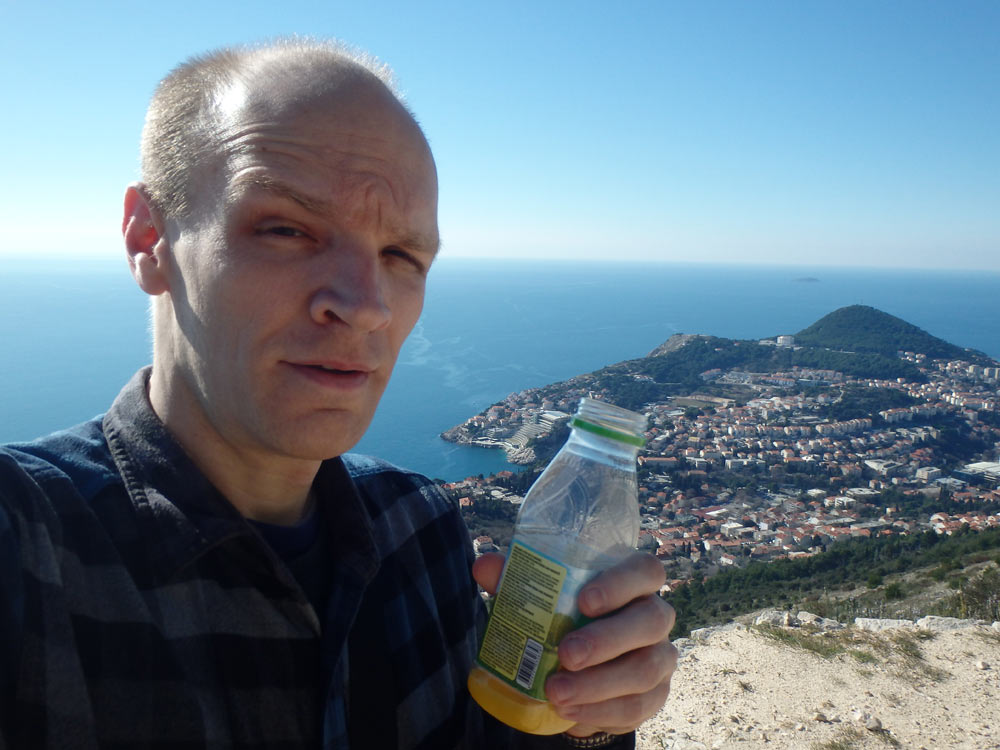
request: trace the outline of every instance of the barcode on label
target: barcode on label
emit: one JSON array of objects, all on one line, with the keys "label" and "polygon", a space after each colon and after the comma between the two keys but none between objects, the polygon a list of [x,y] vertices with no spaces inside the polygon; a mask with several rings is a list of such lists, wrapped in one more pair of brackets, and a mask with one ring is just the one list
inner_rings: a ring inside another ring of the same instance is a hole
[{"label": "barcode on label", "polygon": [[543,653],[543,647],[541,643],[529,638],[525,645],[516,677],[516,682],[526,689],[530,689],[531,687]]}]

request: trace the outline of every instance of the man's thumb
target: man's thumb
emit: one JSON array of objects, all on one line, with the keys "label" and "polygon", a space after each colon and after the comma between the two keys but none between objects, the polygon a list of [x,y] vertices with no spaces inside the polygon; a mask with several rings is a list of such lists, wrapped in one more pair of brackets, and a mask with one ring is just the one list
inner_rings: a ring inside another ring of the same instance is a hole
[{"label": "man's thumb", "polygon": [[505,559],[502,555],[495,553],[485,553],[476,560],[472,569],[473,576],[479,585],[491,595],[495,594],[498,586]]}]

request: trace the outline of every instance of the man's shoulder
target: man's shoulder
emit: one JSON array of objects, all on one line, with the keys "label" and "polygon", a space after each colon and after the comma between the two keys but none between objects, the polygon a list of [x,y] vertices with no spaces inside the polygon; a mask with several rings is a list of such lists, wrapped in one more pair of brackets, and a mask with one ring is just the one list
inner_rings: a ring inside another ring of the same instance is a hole
[{"label": "man's shoulder", "polygon": [[100,417],[30,442],[0,445],[0,496],[17,496],[30,487],[42,494],[71,490],[81,497],[92,497],[109,484],[120,480],[103,432]]},{"label": "man's shoulder", "polygon": [[421,474],[376,457],[359,454],[344,454],[341,459],[348,473],[354,482],[364,494],[372,492],[385,501],[391,501],[410,494],[423,496],[435,501],[448,500],[435,482]]},{"label": "man's shoulder", "polygon": [[388,474],[398,474],[413,478],[416,482],[431,483],[429,479],[423,475],[374,456],[354,453],[345,453],[341,458],[350,475],[356,479]]},{"label": "man's shoulder", "polygon": [[393,539],[389,546],[401,544],[403,539],[435,529],[452,528],[464,533],[464,527],[457,504],[435,482],[423,475],[377,458],[355,454],[346,454],[340,457],[364,501],[375,527],[377,537],[383,540]]}]

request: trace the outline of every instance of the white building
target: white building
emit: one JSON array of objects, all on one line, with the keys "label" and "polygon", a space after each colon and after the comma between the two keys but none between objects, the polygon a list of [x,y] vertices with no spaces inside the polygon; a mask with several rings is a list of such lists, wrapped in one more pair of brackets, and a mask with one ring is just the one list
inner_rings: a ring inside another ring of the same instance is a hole
[{"label": "white building", "polygon": [[921,467],[915,472],[916,479],[927,482],[937,479],[942,476],[941,470],[935,467]]}]

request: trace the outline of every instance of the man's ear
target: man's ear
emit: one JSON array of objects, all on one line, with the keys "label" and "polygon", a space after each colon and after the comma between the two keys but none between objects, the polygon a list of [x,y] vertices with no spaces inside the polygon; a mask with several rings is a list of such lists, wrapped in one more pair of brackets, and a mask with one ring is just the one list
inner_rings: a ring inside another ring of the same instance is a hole
[{"label": "man's ear", "polygon": [[163,218],[150,199],[146,186],[141,183],[133,183],[127,187],[124,199],[124,210],[122,230],[131,271],[140,288],[148,294],[155,296],[169,291],[167,264],[169,249]]}]

